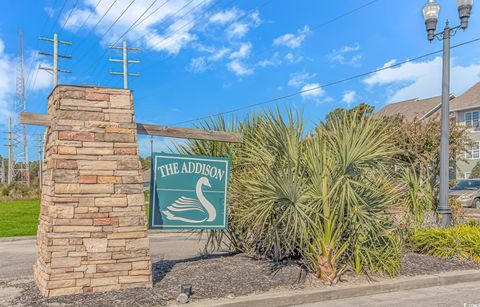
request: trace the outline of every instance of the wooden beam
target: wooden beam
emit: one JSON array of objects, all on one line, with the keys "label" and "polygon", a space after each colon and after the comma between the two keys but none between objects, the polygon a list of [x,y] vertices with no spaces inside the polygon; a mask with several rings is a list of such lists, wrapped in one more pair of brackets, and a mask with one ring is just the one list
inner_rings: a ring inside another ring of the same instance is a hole
[{"label": "wooden beam", "polygon": [[20,123],[23,124],[27,124],[45,126],[50,126],[51,122],[51,116],[48,114],[42,114],[26,112],[21,112],[20,115]]},{"label": "wooden beam", "polygon": [[[211,131],[200,129],[175,127],[158,125],[137,123],[137,132],[140,134],[168,137],[191,139],[206,140],[225,142],[240,143],[243,141],[241,134],[218,131]],[[42,114],[26,112],[20,112],[20,123],[27,124],[45,126],[50,126],[51,122],[51,116],[48,114]]]},{"label": "wooden beam", "polygon": [[139,134],[143,134],[160,136],[169,137],[191,139],[204,140],[208,140],[224,142],[240,143],[244,140],[241,135],[236,133],[232,133],[220,131],[204,130],[202,129],[184,128],[147,124],[137,123],[137,130]]}]

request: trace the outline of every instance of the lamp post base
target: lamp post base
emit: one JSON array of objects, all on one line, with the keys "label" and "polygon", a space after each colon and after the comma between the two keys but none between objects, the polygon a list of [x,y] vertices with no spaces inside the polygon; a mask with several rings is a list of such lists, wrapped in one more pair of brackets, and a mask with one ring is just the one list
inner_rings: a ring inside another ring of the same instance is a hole
[{"label": "lamp post base", "polygon": [[452,213],[450,209],[440,209],[440,207],[437,211],[437,224],[442,227],[447,228],[451,226],[452,222]]}]

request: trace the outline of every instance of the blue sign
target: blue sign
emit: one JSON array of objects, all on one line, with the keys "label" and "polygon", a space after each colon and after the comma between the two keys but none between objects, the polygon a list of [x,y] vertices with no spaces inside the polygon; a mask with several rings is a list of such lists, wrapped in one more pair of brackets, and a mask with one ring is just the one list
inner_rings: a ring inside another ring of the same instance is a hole
[{"label": "blue sign", "polygon": [[171,229],[225,229],[227,225],[227,199],[230,158],[206,157],[172,154],[154,153],[152,157],[152,163],[150,209],[150,228]]}]

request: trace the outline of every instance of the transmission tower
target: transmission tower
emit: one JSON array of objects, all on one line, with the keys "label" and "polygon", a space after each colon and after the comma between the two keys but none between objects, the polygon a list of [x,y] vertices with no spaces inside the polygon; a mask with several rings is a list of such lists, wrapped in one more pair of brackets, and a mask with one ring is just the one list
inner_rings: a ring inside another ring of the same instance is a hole
[{"label": "transmission tower", "polygon": [[27,185],[30,184],[28,152],[28,139],[27,126],[24,124],[20,124],[20,113],[26,111],[26,98],[24,74],[24,59],[23,36],[23,32],[18,30],[18,59],[16,75],[16,95],[14,105],[14,113],[12,134],[13,142],[13,158],[12,162],[13,170],[13,176],[12,180],[15,182],[20,182]]}]

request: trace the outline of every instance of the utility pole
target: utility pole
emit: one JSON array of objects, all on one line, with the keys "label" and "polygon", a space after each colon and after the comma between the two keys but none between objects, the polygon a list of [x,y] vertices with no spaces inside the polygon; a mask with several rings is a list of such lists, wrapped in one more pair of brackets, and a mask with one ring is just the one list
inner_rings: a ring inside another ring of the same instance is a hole
[{"label": "utility pole", "polygon": [[53,54],[43,52],[39,52],[39,55],[48,56],[53,57],[53,67],[44,67],[40,66],[39,69],[45,70],[53,74],[53,84],[55,88],[58,84],[58,72],[67,73],[72,73],[72,70],[67,70],[59,69],[59,63],[58,59],[61,58],[67,59],[71,59],[72,57],[59,54],[59,44],[68,45],[72,45],[72,42],[60,41],[58,38],[58,34],[54,34],[53,39],[42,37],[37,38],[40,40],[51,42],[53,43]]},{"label": "utility pole", "polygon": [[154,145],[154,143],[153,136],[150,137],[151,149],[151,157],[153,157]]},{"label": "utility pole", "polygon": [[128,89],[128,78],[129,76],[138,77],[141,75],[140,74],[134,73],[129,73],[128,70],[128,63],[134,63],[136,64],[141,62],[137,60],[129,60],[128,57],[128,51],[138,51],[141,49],[137,48],[131,48],[127,47],[127,42],[123,40],[123,45],[122,47],[114,46],[109,46],[110,49],[118,49],[123,51],[123,59],[115,59],[109,58],[110,63],[111,62],[118,62],[123,63],[123,72],[114,72],[110,71],[109,73],[113,75],[122,75],[123,77],[124,85],[123,89]]},{"label": "utility pole", "polygon": [[44,151],[44,147],[45,135],[41,133],[35,135],[39,136],[38,137],[37,144],[35,147],[38,149],[39,159],[39,164],[38,171],[39,185],[40,189],[42,188],[43,176],[43,172],[44,154],[43,156]]},{"label": "utility pole", "polygon": [[2,157],[0,157],[1,159],[1,165],[0,169],[1,173],[1,183],[4,184],[5,182],[5,163],[4,165],[5,159]]}]

